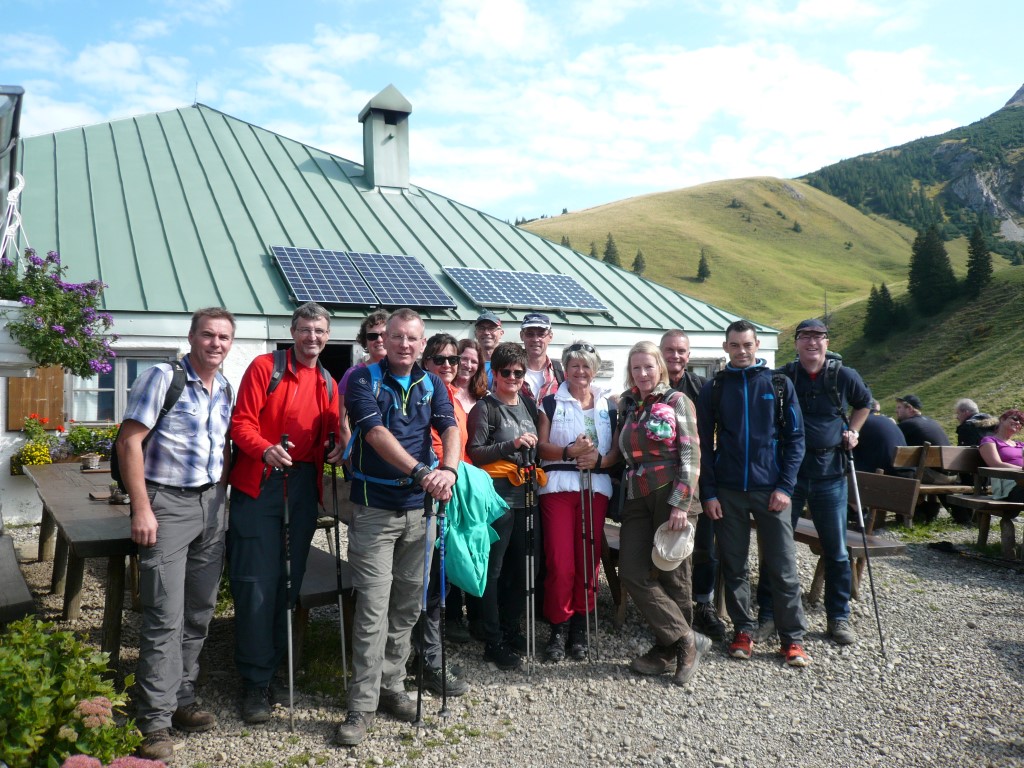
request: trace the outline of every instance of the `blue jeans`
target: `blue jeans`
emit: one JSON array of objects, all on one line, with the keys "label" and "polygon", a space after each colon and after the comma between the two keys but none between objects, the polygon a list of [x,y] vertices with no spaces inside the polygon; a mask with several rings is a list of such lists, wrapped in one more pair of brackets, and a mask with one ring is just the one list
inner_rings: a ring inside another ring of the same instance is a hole
[{"label": "blue jeans", "polygon": [[[820,539],[825,570],[825,582],[824,601],[828,620],[849,619],[849,601],[852,583],[852,569],[846,545],[848,483],[845,475],[837,478],[813,479],[799,477],[792,497],[793,521],[794,530],[805,504],[809,507],[814,525]],[[773,618],[772,603],[766,580],[761,578],[757,594],[760,622]]]}]

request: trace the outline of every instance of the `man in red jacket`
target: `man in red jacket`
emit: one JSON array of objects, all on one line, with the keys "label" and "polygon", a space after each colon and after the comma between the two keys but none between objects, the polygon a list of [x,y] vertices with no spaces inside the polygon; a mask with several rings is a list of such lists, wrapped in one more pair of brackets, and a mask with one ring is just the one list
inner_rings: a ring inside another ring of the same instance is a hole
[{"label": "man in red jacket", "polygon": [[[338,399],[334,383],[317,363],[330,335],[330,315],[323,307],[311,302],[299,306],[292,315],[291,332],[295,345],[287,351],[287,365],[277,385],[270,391],[274,365],[273,353],[261,355],[250,364],[240,384],[230,434],[239,451],[230,476],[232,490],[228,540],[231,588],[235,606],[235,661],[244,685],[241,707],[242,720],[250,724],[265,722],[271,716],[272,676],[286,655],[287,608],[299,594],[316,522],[328,433],[339,431]],[[291,595],[285,596],[283,517],[286,474],[290,521]],[[339,460],[344,448],[339,442],[325,460],[334,464]],[[287,448],[281,444],[284,434],[288,435]]]}]

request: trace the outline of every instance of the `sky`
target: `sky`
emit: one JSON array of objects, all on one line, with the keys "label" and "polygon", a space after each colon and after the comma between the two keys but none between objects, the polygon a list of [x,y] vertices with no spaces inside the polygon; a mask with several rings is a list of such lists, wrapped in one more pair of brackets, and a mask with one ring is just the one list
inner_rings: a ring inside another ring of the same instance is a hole
[{"label": "sky", "polygon": [[968,124],[1001,108],[1024,83],[1019,47],[1024,3],[984,0],[760,0],[276,0],[0,0],[0,82],[26,88],[20,132],[28,136],[199,103],[362,164],[362,131],[357,114],[374,95],[392,83],[410,102],[411,183],[510,221],[578,210],[631,197],[724,179],[756,176],[797,177],[828,164]]}]

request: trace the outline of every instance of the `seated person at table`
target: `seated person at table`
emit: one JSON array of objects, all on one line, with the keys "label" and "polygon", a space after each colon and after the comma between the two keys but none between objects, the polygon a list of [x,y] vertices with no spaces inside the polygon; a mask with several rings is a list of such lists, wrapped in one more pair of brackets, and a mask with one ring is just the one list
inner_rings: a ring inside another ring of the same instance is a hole
[{"label": "seated person at table", "polygon": [[[1016,409],[1009,409],[1000,416],[995,434],[982,437],[978,450],[987,467],[1003,468],[1020,470],[1024,464],[1022,457],[1023,444],[1011,438],[1024,427],[1024,411]],[[994,479],[993,484],[993,497],[1013,502],[1024,502],[1024,486],[1011,480],[1001,483]]]}]

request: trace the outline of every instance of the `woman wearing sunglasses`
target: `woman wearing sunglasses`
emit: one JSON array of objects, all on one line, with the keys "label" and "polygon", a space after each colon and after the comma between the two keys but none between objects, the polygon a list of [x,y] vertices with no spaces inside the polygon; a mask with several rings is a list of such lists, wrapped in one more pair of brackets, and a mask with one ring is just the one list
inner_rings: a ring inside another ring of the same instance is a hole
[{"label": "woman wearing sunglasses", "polygon": [[458,352],[460,356],[459,370],[453,383],[456,390],[456,397],[468,415],[476,404],[487,392],[487,377],[483,362],[483,353],[478,342],[474,339],[461,339],[458,343]]},{"label": "woman wearing sunglasses", "polygon": [[[1024,444],[1013,439],[1024,425],[1024,411],[1017,409],[1009,409],[1000,416],[995,433],[982,438],[979,444],[979,453],[986,466],[1021,470],[1024,466]],[[1024,502],[1024,487],[1011,480],[1005,483],[993,482],[993,497],[1013,502]],[[1013,521],[1003,517],[1002,521],[1004,525],[1013,526]]]},{"label": "woman wearing sunglasses", "polygon": [[366,317],[360,325],[356,340],[367,353],[364,361],[350,367],[346,370],[338,384],[338,392],[340,416],[339,432],[341,444],[346,446],[351,436],[351,426],[348,422],[345,404],[345,395],[347,384],[352,374],[359,369],[378,362],[386,356],[385,341],[386,326],[390,315],[386,310],[377,310]]},{"label": "woman wearing sunglasses", "polygon": [[679,531],[697,523],[689,518],[702,512],[698,498],[699,444],[694,406],[687,396],[671,389],[667,367],[658,345],[645,341],[633,345],[627,358],[626,389],[620,400],[621,423],[618,444],[627,464],[625,480],[627,494],[623,512],[620,537],[620,579],[655,635],[655,646],[630,664],[630,669],[639,674],[658,675],[675,669],[674,684],[688,684],[712,641],[692,629],[692,557],[687,557],[670,571],[655,567],[652,552],[656,530],[667,521],[670,530]]},{"label": "woman wearing sunglasses", "polygon": [[[587,614],[593,612],[596,589],[587,595],[586,585],[597,585],[601,537],[613,485],[607,471],[620,459],[613,438],[610,411],[614,406],[604,392],[594,387],[593,382],[602,362],[593,345],[580,341],[564,348],[561,359],[566,378],[554,394],[545,397],[539,418],[540,454],[548,482],[539,492],[544,534],[544,549],[546,569],[543,612],[552,626],[545,652],[550,661],[561,661],[567,653],[576,660],[583,660],[588,654],[586,632]],[[589,472],[592,497],[581,492],[583,474]],[[584,522],[585,510],[589,511],[592,519]],[[593,531],[592,547],[587,534]]]},{"label": "woman wearing sunglasses", "polygon": [[469,455],[475,465],[488,470],[494,480],[495,489],[511,508],[491,525],[499,538],[490,547],[486,588],[479,604],[481,628],[485,638],[484,660],[494,663],[501,670],[513,670],[521,665],[520,653],[525,652],[525,641],[519,629],[526,598],[525,569],[526,523],[525,484],[515,484],[506,475],[502,465],[525,466],[538,444],[535,406],[520,395],[527,360],[525,349],[517,343],[501,343],[492,352],[491,367],[494,378],[493,391],[480,400],[469,415]]}]

